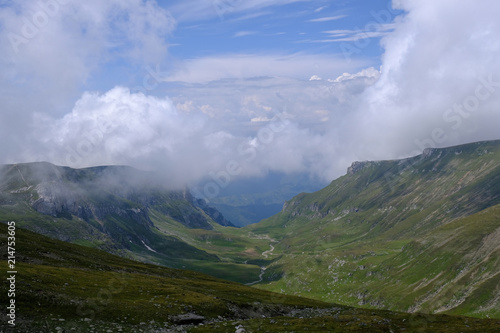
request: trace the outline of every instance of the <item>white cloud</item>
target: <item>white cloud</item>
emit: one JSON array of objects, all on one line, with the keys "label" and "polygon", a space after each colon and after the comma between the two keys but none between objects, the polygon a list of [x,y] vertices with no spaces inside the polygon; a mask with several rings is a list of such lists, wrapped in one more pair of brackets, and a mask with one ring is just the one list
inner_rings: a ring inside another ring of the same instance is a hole
[{"label": "white cloud", "polygon": [[[118,164],[133,165],[144,168],[158,168],[167,165],[174,178],[182,182],[187,177],[195,177],[199,175],[189,173],[191,161],[198,154],[197,158],[203,159],[202,151],[196,149],[196,143],[203,142],[203,130],[206,120],[200,113],[195,115],[179,112],[168,98],[157,98],[140,93],[132,94],[127,88],[117,87],[104,94],[86,93],[77,102],[72,112],[59,119],[47,118],[38,118],[35,134],[46,147],[39,158],[48,157],[55,163],[77,167],[108,164]],[[32,152],[33,156],[38,157],[36,152]]]},{"label": "white cloud", "polygon": [[338,15],[336,16],[324,17],[313,19],[308,20],[308,22],[325,22],[337,20],[341,19],[347,16],[348,15]]},{"label": "white cloud", "polygon": [[[220,122],[220,126],[227,126],[226,130],[244,133],[251,119],[270,119],[278,112],[286,112],[294,122],[313,127],[318,125],[325,116],[316,114],[316,110],[329,110],[332,118],[339,120],[354,107],[352,103],[366,87],[375,83],[378,77],[369,70],[364,70],[363,73],[353,74],[351,79],[336,83],[332,80],[316,80],[312,81],[278,77],[268,77],[214,81],[206,84],[188,86],[172,87],[168,90],[175,104],[183,105],[189,101],[190,109],[204,112],[209,107],[214,114],[214,118]],[[322,127],[322,131],[327,130],[327,127]]]},{"label": "white cloud", "polygon": [[6,6],[0,6],[0,89],[0,102],[2,109],[0,116],[0,140],[13,142],[8,147],[2,146],[3,156],[16,156],[8,159],[19,158],[17,151],[24,151],[27,144],[25,139],[31,131],[29,120],[34,112],[45,112],[52,115],[63,115],[81,94],[81,89],[91,80],[95,79],[94,75],[108,64],[122,63],[124,67],[136,68],[149,63],[158,63],[166,56],[168,45],[164,38],[175,28],[175,22],[167,12],[151,1],[131,0],[114,0],[105,2],[92,0],[82,2],[57,0],[51,1],[30,0],[18,2],[12,1]]},{"label": "white cloud", "polygon": [[338,77],[334,80],[329,80],[332,82],[340,82],[357,78],[371,78],[378,79],[380,76],[380,71],[377,70],[372,67],[371,67],[354,74],[347,73],[343,73],[342,75]]},{"label": "white cloud", "polygon": [[[174,102],[183,105],[188,101],[193,109],[203,113],[208,106],[215,114],[209,127],[229,133],[235,138],[236,146],[255,150],[255,158],[247,163],[238,153],[238,149],[234,147],[232,155],[227,155],[226,160],[240,160],[243,170],[242,175],[255,175],[264,173],[268,170],[288,172],[308,172],[327,181],[344,172],[346,167],[343,163],[355,157],[354,152],[343,150],[343,138],[339,136],[346,124],[345,120],[351,112],[357,108],[357,102],[364,90],[378,80],[374,69],[368,69],[337,82],[330,80],[313,81],[288,78],[267,78],[214,81],[206,84],[170,89]],[[283,123],[284,130],[272,134],[272,141],[259,144],[259,133],[268,133],[266,129],[277,123]]]},{"label": "white cloud", "polygon": [[[496,14],[500,9],[500,3],[489,1],[472,3],[451,1],[401,0],[398,5],[408,13],[390,25],[383,25],[373,33],[385,34],[382,44],[385,49],[381,72],[371,67],[362,60],[348,62],[334,55],[296,54],[244,54],[218,55],[184,61],[154,93],[166,93],[171,98],[132,93],[126,88],[117,87],[102,93],[95,92],[79,93],[80,84],[110,59],[119,59],[130,64],[144,57],[146,62],[163,57],[168,46],[163,37],[174,27],[175,21],[151,2],[123,1],[71,3],[60,9],[64,15],[54,17],[26,44],[20,44],[16,57],[11,47],[0,49],[0,101],[4,110],[0,115],[0,139],[11,144],[2,146],[3,162],[42,160],[75,166],[106,164],[126,164],[161,170],[178,184],[203,178],[209,173],[238,170],[236,177],[262,174],[269,170],[288,172],[307,172],[330,180],[344,173],[347,166],[355,160],[403,157],[419,151],[429,145],[442,146],[498,137],[500,118],[500,25]],[[0,36],[3,45],[10,45],[7,32],[22,33],[22,17],[38,5],[34,2],[24,2],[15,9],[0,8],[1,29]],[[373,36],[350,30],[327,31],[331,39],[349,41]],[[237,11],[248,14],[244,8],[261,8],[290,1],[245,1]]]},{"label": "white cloud", "polygon": [[353,60],[348,62],[343,56],[331,55],[316,55],[299,53],[290,55],[271,54],[265,55],[247,54],[225,55],[200,58],[187,60],[181,63],[178,68],[173,70],[167,80],[172,81],[195,83],[205,83],[217,80],[231,78],[247,78],[263,76],[288,77],[307,79],[316,73],[320,71],[323,75],[332,77],[338,75],[347,69],[355,70],[364,65],[363,60]]},{"label": "white cloud", "polygon": [[[382,28],[387,34],[382,43],[385,49],[380,73],[374,68],[331,76],[321,74],[332,79],[319,81],[272,79],[263,79],[257,83],[247,80],[220,82],[215,91],[215,82],[204,87],[206,94],[225,91],[219,98],[225,99],[225,105],[239,126],[249,119],[270,118],[269,114],[259,108],[257,103],[245,108],[234,98],[239,90],[259,96],[262,105],[271,105],[275,111],[285,107],[288,121],[285,130],[275,137],[271,145],[256,145],[263,148],[256,159],[248,168],[258,170],[276,169],[288,172],[305,170],[331,179],[344,173],[347,166],[355,160],[398,158],[419,153],[428,146],[446,146],[480,140],[499,138],[500,108],[500,59],[494,55],[500,53],[500,25],[495,14],[500,8],[500,4],[490,1],[482,4],[407,0],[400,2],[401,8],[409,12],[405,16]],[[202,99],[207,98],[208,104],[217,105],[216,101],[205,96],[201,89],[194,88],[188,95],[197,105],[196,94]],[[329,33],[355,37],[351,31],[333,31]],[[247,144],[255,143],[255,134]]]},{"label": "white cloud", "polygon": [[338,169],[333,153],[338,147],[338,143],[320,144],[326,138],[322,132],[332,131],[331,125],[339,126],[356,95],[375,81],[357,81],[361,76],[354,76],[352,80],[343,82],[314,81],[279,78],[270,78],[231,80],[181,88],[182,96],[172,89],[173,99],[153,97],[139,93],[132,93],[127,88],[117,87],[103,94],[92,92],[84,93],[70,112],[60,118],[38,113],[31,136],[40,143],[28,154],[34,160],[48,160],[54,163],[76,167],[110,164],[124,164],[146,169],[161,170],[170,186],[179,186],[202,179],[208,174],[226,170],[228,163],[237,162],[239,173],[233,176],[250,176],[261,175],[270,170],[286,172],[309,172],[328,181]]},{"label": "white cloud", "polygon": [[500,59],[495,55],[500,53],[500,24],[496,14],[500,9],[500,3],[495,1],[467,2],[420,0],[398,1],[399,7],[409,13],[402,19],[396,20],[395,30],[384,39],[382,43],[385,49],[380,80],[364,94],[364,105],[350,118],[358,124],[349,130],[356,133],[363,133],[356,148],[367,159],[413,155],[429,146],[445,146],[487,139],[499,139],[500,107]]}]

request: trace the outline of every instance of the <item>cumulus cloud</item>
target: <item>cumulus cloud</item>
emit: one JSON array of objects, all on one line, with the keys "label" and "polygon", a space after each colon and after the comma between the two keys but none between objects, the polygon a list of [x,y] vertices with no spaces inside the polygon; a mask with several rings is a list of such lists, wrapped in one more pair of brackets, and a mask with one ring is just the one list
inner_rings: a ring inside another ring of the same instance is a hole
[{"label": "cumulus cloud", "polygon": [[[229,168],[233,171],[233,177],[259,176],[273,170],[288,173],[309,173],[326,181],[330,179],[335,156],[336,143],[323,144],[324,135],[318,133],[329,131],[329,123],[341,119],[345,116],[347,101],[353,101],[352,91],[360,93],[367,83],[356,76],[350,81],[336,82],[275,78],[248,79],[217,82],[188,89],[182,88],[182,97],[158,97],[132,92],[126,87],[117,87],[103,94],[87,92],[76,103],[72,111],[60,118],[37,113],[33,134],[45,149],[30,150],[28,155],[37,160],[49,160],[57,164],[79,167],[108,164],[130,165],[143,169],[161,171],[170,187],[198,181],[210,174],[216,174]],[[360,89],[352,89],[356,85],[360,85]]]},{"label": "cumulus cloud", "polygon": [[151,1],[131,0],[122,1],[114,0],[105,2],[93,0],[83,2],[55,0],[34,1],[8,1],[4,6],[0,6],[0,69],[0,101],[2,108],[0,115],[0,141],[11,143],[2,147],[5,157],[26,149],[27,143],[24,138],[29,136],[32,129],[30,125],[34,112],[41,112],[60,116],[68,112],[88,82],[94,79],[93,74],[107,70],[105,65],[119,61],[132,67],[139,67],[150,62],[157,63],[166,56],[168,46],[164,39],[175,26],[175,22],[167,12]]},{"label": "cumulus cloud", "polygon": [[369,68],[365,69],[364,69],[357,73],[353,74],[348,73],[344,73],[331,82],[340,82],[350,80],[357,78],[364,78],[362,77],[378,79],[380,76],[380,71],[379,71],[372,67]]},{"label": "cumulus cloud", "polygon": [[414,154],[429,146],[439,147],[486,139],[499,139],[500,107],[500,60],[497,56],[500,51],[500,24],[495,13],[500,9],[500,4],[494,1],[470,2],[403,0],[394,3],[407,14],[396,21],[395,30],[382,41],[385,51],[383,58],[382,73],[379,81],[365,92],[363,106],[350,118],[358,124],[348,130],[363,134],[355,147],[366,158],[389,158]]},{"label": "cumulus cloud", "polygon": [[[305,172],[328,181],[341,175],[353,161],[404,157],[418,153],[428,146],[444,146],[486,139],[497,139],[500,116],[500,24],[496,17],[500,5],[491,0],[478,3],[423,0],[400,0],[395,4],[406,12],[383,32],[387,34],[381,43],[385,50],[380,70],[370,67],[362,60],[347,62],[334,56],[307,54],[243,54],[223,55],[187,60],[160,78],[154,96],[121,86],[75,96],[79,82],[92,77],[92,72],[110,57],[134,62],[150,51],[151,59],[163,58],[168,46],[163,38],[175,25],[167,13],[156,9],[153,3],[129,0],[122,2],[113,1],[95,5],[67,4],[60,18],[55,17],[27,44],[19,44],[19,53],[15,58],[12,46],[0,51],[3,70],[0,74],[0,99],[6,111],[0,114],[0,140],[14,142],[2,147],[3,162],[43,160],[76,167],[103,164],[127,164],[146,169],[160,170],[173,187],[208,177],[220,182],[230,177],[257,176],[273,170],[289,173]],[[16,9],[0,8],[2,20],[1,38],[5,45],[9,45],[8,32],[23,33],[17,25],[29,11],[21,5]],[[250,1],[247,6],[264,9],[264,2]],[[74,26],[67,19],[73,11],[79,23]],[[129,29],[136,26],[143,27],[135,31]]]},{"label": "cumulus cloud", "polygon": [[[290,130],[298,140],[285,136],[289,140],[288,151],[303,158],[299,168],[296,160],[287,159],[279,153],[287,150],[278,137],[275,144],[281,148],[272,151],[272,145],[266,146],[271,155],[265,157],[268,168],[279,168],[274,156],[279,156],[284,163],[298,170],[307,170],[332,178],[341,175],[352,161],[400,158],[417,154],[427,147],[441,147],[481,140],[499,139],[500,107],[500,59],[496,56],[500,50],[500,24],[495,15],[500,5],[492,1],[477,3],[466,3],[405,0],[394,3],[405,12],[383,30],[388,32],[382,43],[384,50],[381,71],[371,68],[335,76],[328,80],[302,82],[268,81],[256,85],[263,90],[254,89],[256,95],[274,108],[279,104],[277,96],[286,97],[280,100],[290,116]],[[252,114],[251,119],[265,120],[268,114],[256,104],[244,109],[228,92],[225,110],[242,110],[238,115]],[[193,104],[202,104],[193,96]],[[307,77],[319,74],[313,71]],[[232,91],[223,89],[217,91]]]},{"label": "cumulus cloud", "polygon": [[[190,173],[191,164],[197,159],[207,158],[202,149],[197,148],[198,144],[212,140],[202,131],[205,121],[202,116],[194,116],[178,111],[168,98],[158,98],[140,93],[131,94],[128,88],[117,87],[104,94],[86,93],[77,102],[72,112],[59,119],[39,117],[36,125],[37,137],[46,148],[38,158],[48,157],[55,163],[77,167],[111,164],[133,165],[140,168],[157,170],[170,165],[166,170],[177,181],[185,181],[187,177],[199,177],[199,175]],[[37,156],[37,152],[31,152],[32,156]]]}]

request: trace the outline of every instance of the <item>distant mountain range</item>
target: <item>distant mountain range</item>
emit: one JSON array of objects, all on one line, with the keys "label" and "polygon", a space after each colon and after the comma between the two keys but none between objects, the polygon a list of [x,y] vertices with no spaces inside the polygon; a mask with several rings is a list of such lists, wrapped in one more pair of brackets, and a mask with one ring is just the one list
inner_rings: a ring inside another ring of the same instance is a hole
[{"label": "distant mountain range", "polygon": [[194,198],[188,191],[170,191],[160,186],[154,175],[126,167],[102,167],[83,169],[73,169],[41,163],[7,165],[0,167],[0,221],[15,220],[20,227],[61,240],[99,249],[128,258],[178,268],[185,268],[238,282],[250,284],[256,288],[350,306],[410,312],[443,313],[482,317],[500,318],[500,141],[488,141],[440,149],[426,149],[421,155],[401,160],[354,162],[345,175],[333,181],[326,187],[313,193],[302,193],[287,201],[279,213],[258,223],[241,228],[232,228],[219,211]]}]

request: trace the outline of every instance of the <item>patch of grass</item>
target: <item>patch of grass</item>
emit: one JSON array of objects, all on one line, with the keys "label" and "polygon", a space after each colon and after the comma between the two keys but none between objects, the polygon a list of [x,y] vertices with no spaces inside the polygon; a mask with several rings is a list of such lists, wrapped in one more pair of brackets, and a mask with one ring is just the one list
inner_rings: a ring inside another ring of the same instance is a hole
[{"label": "patch of grass", "polygon": [[[335,332],[361,332],[362,328],[373,332],[404,329],[410,332],[418,332],[425,327],[442,332],[452,328],[464,332],[473,331],[490,332],[500,329],[500,322],[491,320],[476,320],[463,317],[410,315],[386,311],[356,309],[308,299],[277,294],[218,279],[196,272],[172,269],[137,262],[114,256],[99,250],[62,242],[18,228],[16,234],[17,265],[16,296],[16,330],[24,332],[55,332],[58,326],[60,330],[84,332],[96,331],[145,332],[174,329],[183,329],[192,332],[234,332],[236,327],[244,327],[248,333],[260,330],[275,332],[286,331],[304,331],[320,329]],[[5,266],[7,230],[6,224],[0,224],[0,248]],[[178,321],[183,316],[202,316],[203,326],[186,325]],[[2,284],[0,292],[6,294],[6,284]],[[410,330],[416,326],[419,330]]]}]

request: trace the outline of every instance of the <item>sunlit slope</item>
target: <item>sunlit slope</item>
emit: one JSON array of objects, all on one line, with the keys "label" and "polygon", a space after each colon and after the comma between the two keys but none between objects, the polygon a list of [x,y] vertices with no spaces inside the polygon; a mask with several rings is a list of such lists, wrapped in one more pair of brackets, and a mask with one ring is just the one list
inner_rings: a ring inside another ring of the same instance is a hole
[{"label": "sunlit slope", "polygon": [[478,316],[500,316],[500,308],[498,300],[500,263],[498,254],[500,218],[498,214],[500,199],[500,141],[491,141],[441,149],[428,149],[421,155],[407,160],[354,163],[346,175],[334,181],[327,188],[311,194],[302,194],[287,202],[281,213],[258,224],[244,228],[256,234],[268,235],[276,240],[273,256],[277,260],[267,267],[261,288],[347,304],[407,311],[452,312]]},{"label": "sunlit slope", "polygon": [[[481,320],[462,317],[396,313],[388,311],[358,309],[301,298],[276,294],[217,279],[198,273],[144,264],[108,254],[102,251],[55,240],[18,228],[16,234],[17,277],[16,284],[16,327],[13,331],[3,321],[1,330],[5,332],[92,332],[156,332],[167,331],[204,332],[233,332],[243,328],[246,332],[263,331],[299,331],[319,329],[335,332],[380,332],[397,331],[418,332],[432,331],[447,332],[497,332],[500,328],[499,320]],[[7,226],[0,223],[0,250],[5,264]],[[6,294],[7,285],[3,283],[1,293]]]}]

